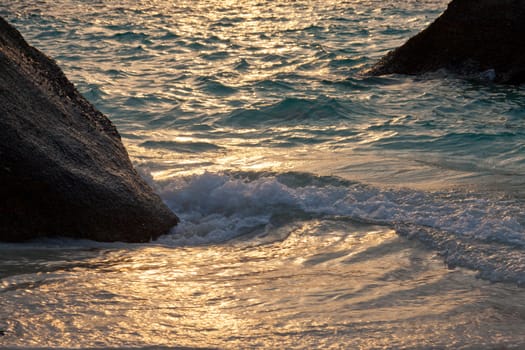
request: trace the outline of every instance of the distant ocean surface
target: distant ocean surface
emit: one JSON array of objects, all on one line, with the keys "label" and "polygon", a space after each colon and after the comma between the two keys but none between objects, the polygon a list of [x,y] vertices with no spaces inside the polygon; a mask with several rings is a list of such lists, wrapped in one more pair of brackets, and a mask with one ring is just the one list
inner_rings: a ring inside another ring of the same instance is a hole
[{"label": "distant ocean surface", "polygon": [[360,72],[431,23],[446,7],[448,0],[278,1],[61,0],[5,1],[0,2],[0,15],[16,26],[29,43],[54,58],[81,93],[117,125],[134,165],[183,221],[172,232],[149,244],[100,243],[56,238],[17,244],[0,244],[0,349],[44,348],[169,349],[180,347],[302,349],[525,349],[525,89],[515,86],[496,86],[477,77],[464,80],[443,71],[417,77],[402,76],[366,77]]}]

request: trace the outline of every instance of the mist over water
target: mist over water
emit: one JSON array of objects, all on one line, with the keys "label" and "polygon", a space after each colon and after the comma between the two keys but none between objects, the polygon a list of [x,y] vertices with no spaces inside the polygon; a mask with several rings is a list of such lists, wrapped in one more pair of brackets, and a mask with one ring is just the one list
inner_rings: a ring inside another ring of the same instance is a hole
[{"label": "mist over water", "polygon": [[493,85],[475,77],[466,81],[442,71],[419,77],[396,76],[366,77],[360,71],[425,27],[445,9],[448,1],[166,1],[119,1],[42,0],[0,3],[0,14],[19,29],[28,42],[55,59],[78,89],[117,125],[133,163],[183,221],[172,232],[149,244],[100,243],[56,238],[21,244],[0,244],[0,348],[121,348],[180,347],[256,348],[471,349],[518,348],[525,346],[525,107],[522,87]]}]

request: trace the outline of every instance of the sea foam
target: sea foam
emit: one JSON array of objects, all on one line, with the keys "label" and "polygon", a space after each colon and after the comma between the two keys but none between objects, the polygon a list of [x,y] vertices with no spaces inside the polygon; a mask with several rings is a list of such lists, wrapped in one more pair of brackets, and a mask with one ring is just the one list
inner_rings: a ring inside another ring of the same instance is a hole
[{"label": "sea foam", "polygon": [[[243,236],[266,235],[277,227],[311,219],[336,220],[342,219],[392,227],[405,236],[419,239],[442,254],[449,266],[463,266],[479,270],[482,276],[495,280],[512,280],[525,282],[525,260],[521,251],[525,243],[524,219],[520,200],[496,195],[484,196],[479,193],[454,191],[426,192],[408,189],[383,189],[334,177],[324,177],[303,173],[236,172],[219,174],[207,173],[172,179],[158,184],[158,189],[166,202],[182,219],[181,224],[175,228],[171,234],[162,238],[159,242],[170,245],[215,244]],[[494,259],[495,249],[507,255],[508,259]]]}]

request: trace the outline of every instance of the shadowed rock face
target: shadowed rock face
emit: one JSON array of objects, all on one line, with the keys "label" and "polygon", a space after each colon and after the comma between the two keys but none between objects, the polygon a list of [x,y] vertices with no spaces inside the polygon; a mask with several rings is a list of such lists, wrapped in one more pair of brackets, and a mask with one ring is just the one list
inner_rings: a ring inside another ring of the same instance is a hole
[{"label": "shadowed rock face", "polygon": [[419,74],[444,68],[462,75],[469,75],[489,71],[485,76],[496,82],[518,84],[525,82],[525,0],[453,0],[448,6],[447,10],[433,23],[423,31],[409,40],[402,46],[389,53],[366,73],[374,75],[380,75],[396,73],[403,74]]},{"label": "shadowed rock face", "polygon": [[179,220],[134,170],[116,129],[110,121],[83,98],[54,62],[36,49],[28,45],[18,31],[0,17],[0,241],[19,241],[42,236],[56,235],[107,241],[145,242],[167,232]]}]

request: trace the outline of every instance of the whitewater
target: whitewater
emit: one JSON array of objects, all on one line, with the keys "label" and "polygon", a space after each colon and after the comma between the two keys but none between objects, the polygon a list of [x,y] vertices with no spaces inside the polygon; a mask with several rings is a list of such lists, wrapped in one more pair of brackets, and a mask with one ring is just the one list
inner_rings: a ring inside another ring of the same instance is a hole
[{"label": "whitewater", "polygon": [[291,1],[43,0],[0,2],[0,13],[22,33],[29,43],[54,58],[82,94],[111,119],[118,129],[135,167],[182,221],[158,240],[145,244],[101,243],[57,237],[17,244],[0,243],[0,349],[174,349],[178,348],[475,349],[519,349],[525,347],[525,94],[521,86],[496,86],[482,76],[462,79],[443,70],[416,77],[397,75],[370,78],[361,72],[428,25],[447,7],[445,0],[405,1]]}]

